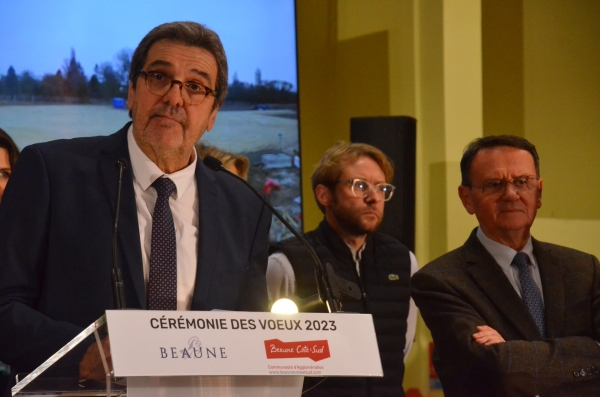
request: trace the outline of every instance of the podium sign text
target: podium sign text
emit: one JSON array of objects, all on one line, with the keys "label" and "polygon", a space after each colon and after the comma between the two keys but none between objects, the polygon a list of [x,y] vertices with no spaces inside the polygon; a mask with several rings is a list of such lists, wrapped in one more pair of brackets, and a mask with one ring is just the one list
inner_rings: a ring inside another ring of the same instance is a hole
[{"label": "podium sign text", "polygon": [[344,376],[383,376],[371,315],[361,314],[302,314],[284,315],[260,312],[198,311],[152,311],[115,310],[106,312],[115,376],[241,375]]}]

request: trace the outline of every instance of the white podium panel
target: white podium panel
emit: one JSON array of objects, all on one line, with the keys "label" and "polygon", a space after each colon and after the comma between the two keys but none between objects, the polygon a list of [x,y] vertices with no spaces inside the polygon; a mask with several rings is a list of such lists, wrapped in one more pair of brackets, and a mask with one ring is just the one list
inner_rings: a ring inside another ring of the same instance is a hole
[{"label": "white podium panel", "polygon": [[341,313],[335,314],[305,313],[286,315],[258,312],[239,312],[217,311],[206,312],[182,311],[107,311],[107,322],[110,338],[112,358],[115,376],[138,377],[211,375],[296,376],[383,376],[372,319],[370,315]]},{"label": "white podium panel", "polygon": [[287,376],[283,377],[265,376],[193,376],[184,377],[175,376],[171,377],[128,377],[128,390],[127,397],[150,397],[155,396],[184,397],[218,397],[223,396],[234,397],[300,397],[304,378],[300,376]]}]

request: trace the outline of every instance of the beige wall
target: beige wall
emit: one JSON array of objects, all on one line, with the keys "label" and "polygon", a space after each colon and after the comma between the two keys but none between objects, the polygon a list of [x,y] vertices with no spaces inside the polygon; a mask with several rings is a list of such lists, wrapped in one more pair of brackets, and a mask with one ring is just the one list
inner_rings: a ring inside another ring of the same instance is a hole
[{"label": "beige wall", "polygon": [[310,183],[310,177],[322,153],[339,140],[349,141],[350,118],[360,116],[372,116],[389,114],[390,102],[388,54],[388,33],[382,30],[342,40],[338,39],[337,23],[338,17],[338,5],[336,1],[304,0],[297,3],[299,71],[300,115],[303,204],[305,230],[310,230],[316,227],[323,215],[315,204]]},{"label": "beige wall", "polygon": [[[539,215],[560,225],[566,225],[577,220],[595,220],[600,228],[600,2],[593,0],[579,0],[575,2],[554,0],[543,2],[524,2],[523,12],[524,34],[524,108],[526,137],[534,141],[540,153],[542,175],[545,180],[543,205]],[[586,240],[594,236],[597,242],[599,235],[582,237]],[[596,243],[596,254],[600,253],[600,244]]]},{"label": "beige wall", "polygon": [[[600,148],[600,2],[596,0],[485,0],[297,0],[302,177],[305,230],[312,230],[323,217],[314,203],[310,186],[310,176],[321,154],[338,140],[349,140],[349,118],[358,116],[407,115],[417,118],[416,255],[421,265],[462,244],[477,221],[463,210],[456,193],[460,178],[458,164],[464,146],[474,137],[503,133],[524,136],[536,144],[540,153],[544,188],[543,205],[532,233],[540,239],[578,248],[600,256],[600,161],[597,153]],[[428,348],[430,337],[421,321],[415,346],[407,363],[405,388],[418,387],[424,396],[428,395]]]},{"label": "beige wall", "polygon": [[543,203],[532,231],[537,238],[576,248],[599,255],[600,209],[600,158],[598,154],[600,141],[600,2],[593,0],[570,1],[564,0],[532,1],[483,1],[483,29],[484,135],[507,133],[523,136],[535,144],[540,155],[541,175],[544,180]]}]

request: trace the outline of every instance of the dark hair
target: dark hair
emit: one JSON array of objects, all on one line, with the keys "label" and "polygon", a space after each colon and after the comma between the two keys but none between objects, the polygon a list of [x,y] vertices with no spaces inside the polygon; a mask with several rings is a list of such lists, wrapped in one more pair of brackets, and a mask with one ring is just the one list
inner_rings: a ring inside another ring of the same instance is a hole
[{"label": "dark hair", "polygon": [[5,131],[0,128],[0,148],[3,148],[7,150],[9,157],[9,163],[11,167],[14,167],[19,155],[19,149],[9,135]]},{"label": "dark hair", "polygon": [[141,41],[133,54],[130,67],[129,77],[134,89],[136,86],[136,77],[139,71],[143,68],[152,45],[161,40],[166,40],[194,47],[198,47],[206,50],[214,56],[217,64],[217,75],[216,88],[217,94],[213,108],[214,109],[223,104],[227,93],[228,85],[228,67],[227,60],[223,46],[217,33],[203,25],[193,22],[173,22],[159,25],[151,30]]},{"label": "dark hair", "polygon": [[[373,146],[362,143],[350,143],[338,142],[324,153],[311,178],[313,191],[316,194],[316,187],[321,184],[332,190],[338,181],[345,167],[354,163],[361,157],[369,157],[378,164],[385,176],[386,182],[391,183],[393,179],[394,169],[392,162],[381,150]],[[317,200],[317,204],[323,213],[325,210]]]},{"label": "dark hair", "polygon": [[468,187],[471,187],[470,174],[471,165],[477,153],[484,149],[498,147],[512,147],[528,151],[532,155],[536,171],[536,176],[540,177],[539,164],[539,157],[537,152],[535,146],[524,138],[512,135],[498,135],[494,136],[489,136],[478,138],[470,142],[464,150],[460,165],[462,179],[461,184]]}]

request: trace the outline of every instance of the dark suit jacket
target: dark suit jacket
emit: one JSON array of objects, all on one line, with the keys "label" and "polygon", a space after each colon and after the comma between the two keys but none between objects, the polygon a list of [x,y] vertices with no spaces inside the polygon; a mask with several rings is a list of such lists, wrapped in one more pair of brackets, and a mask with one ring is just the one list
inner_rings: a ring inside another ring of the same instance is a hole
[{"label": "dark suit jacket", "polygon": [[[433,337],[435,346],[433,360],[446,397],[495,396],[585,396],[600,395],[600,384],[598,372],[600,368],[600,347],[596,341],[600,341],[600,267],[596,257],[572,249],[533,240],[534,253],[539,265],[543,289],[547,338],[543,340],[528,310],[500,267],[480,242],[474,230],[466,243],[461,247],[431,262],[411,278],[411,293]],[[489,347],[476,345],[471,336],[479,325],[488,325],[500,333],[506,341]]]},{"label": "dark suit jacket", "polygon": [[[0,206],[0,359],[22,371],[31,371],[109,309],[114,308],[111,279],[112,264],[111,243],[118,181],[117,158],[130,159],[126,140],[128,125],[109,137],[80,138],[33,145],[23,149]],[[216,309],[257,311],[266,309],[267,295],[265,277],[271,212],[247,188],[228,175],[210,170],[199,161],[196,170],[199,199],[198,263],[192,310],[209,310]],[[127,307],[146,309],[146,296],[142,265],[141,248],[131,166],[124,173],[118,235],[118,262],[123,274]],[[77,372],[77,360],[66,371]]]}]

